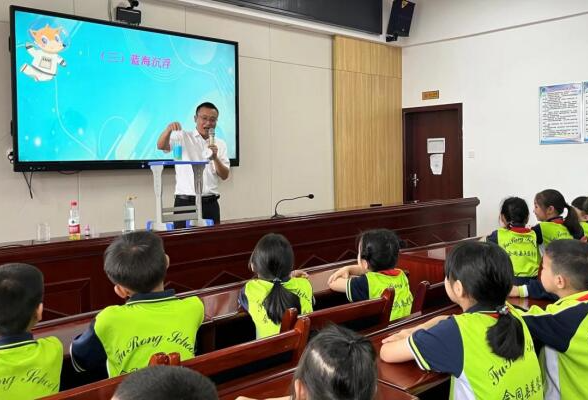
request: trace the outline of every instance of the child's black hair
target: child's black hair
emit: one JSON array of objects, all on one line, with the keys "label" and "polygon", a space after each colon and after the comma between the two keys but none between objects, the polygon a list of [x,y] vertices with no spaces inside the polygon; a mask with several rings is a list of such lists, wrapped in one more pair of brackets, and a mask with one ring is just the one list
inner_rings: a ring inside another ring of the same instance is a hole
[{"label": "child's black hair", "polygon": [[289,308],[296,308],[300,314],[301,310],[300,297],[283,287],[283,282],[288,280],[293,269],[294,261],[294,254],[290,243],[283,235],[271,233],[265,235],[258,241],[250,259],[250,266],[260,279],[271,282],[273,285],[268,295],[264,300],[263,305],[271,321],[277,324],[281,323],[283,313]]},{"label": "child's black hair", "polygon": [[584,291],[588,290],[588,244],[574,239],[563,239],[551,242],[546,248],[545,253],[550,259],[553,273],[565,276],[570,282],[571,287],[578,291]]},{"label": "child's black hair", "polygon": [[570,205],[566,203],[564,196],[559,191],[552,189],[546,189],[536,194],[535,200],[542,209],[546,209],[551,206],[553,206],[555,210],[559,215],[563,214],[565,208],[568,211],[563,224],[568,230],[571,235],[578,238],[583,236],[583,231],[578,218],[577,214]]},{"label": "child's black hair", "polygon": [[167,261],[162,239],[154,233],[145,231],[127,233],[116,238],[108,247],[105,252],[104,269],[108,277],[114,284],[118,284],[137,293],[149,293],[165,280]]},{"label": "child's black hair", "polygon": [[174,366],[151,366],[130,374],[119,384],[113,397],[117,400],[141,400],[145,399],[158,400],[178,399],[183,400],[218,400],[218,395],[215,386],[210,379],[196,371],[184,367]]},{"label": "child's black hair", "polygon": [[19,263],[11,263],[0,266],[0,336],[10,336],[25,333],[33,320],[36,310],[42,302],[44,289],[43,284],[43,275],[37,268],[31,265]]},{"label": "child's black hair", "polygon": [[475,242],[465,242],[455,246],[449,254],[445,263],[445,276],[450,282],[461,281],[465,294],[472,298],[483,308],[498,311],[497,323],[488,329],[486,335],[487,341],[494,354],[509,360],[515,360],[523,355],[524,349],[524,338],[523,327],[520,321],[513,316],[505,305],[506,299],[513,285],[514,272],[510,258],[504,250],[493,243]]},{"label": "child's black hair", "polygon": [[308,344],[299,363],[294,377],[302,382],[306,389],[309,400],[373,400],[376,394],[377,380],[376,354],[372,344],[368,339],[346,328],[332,325],[320,331]]},{"label": "child's black hair", "polygon": [[585,214],[588,214],[588,197],[586,196],[579,196],[572,201],[571,205],[581,211]]},{"label": "child's black hair", "polygon": [[523,226],[527,223],[529,216],[529,209],[527,203],[522,198],[516,197],[510,197],[506,199],[502,204],[500,212],[508,226]]},{"label": "child's black hair", "polygon": [[359,257],[367,262],[370,270],[375,272],[396,267],[400,248],[399,238],[394,231],[387,229],[375,229],[361,233],[358,242],[360,252]]}]

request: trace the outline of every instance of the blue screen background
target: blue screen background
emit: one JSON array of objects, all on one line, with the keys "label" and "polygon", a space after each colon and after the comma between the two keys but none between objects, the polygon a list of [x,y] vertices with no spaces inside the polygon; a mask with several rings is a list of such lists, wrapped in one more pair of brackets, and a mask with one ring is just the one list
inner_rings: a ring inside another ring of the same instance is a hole
[{"label": "blue screen background", "polygon": [[[156,33],[16,11],[15,15],[16,77],[18,117],[18,156],[20,161],[69,161],[169,159],[170,155],[156,149],[156,142],[161,132],[170,122],[179,121],[185,130],[195,130],[194,108],[203,101],[212,101],[219,109],[220,113],[216,131],[217,136],[226,141],[230,158],[236,158],[236,64],[235,45]],[[48,25],[52,28],[62,27],[61,37],[66,48],[58,54],[66,61],[66,66],[58,65],[56,77],[48,81],[36,81],[19,70],[23,65],[32,63],[33,59],[24,45],[35,42],[28,29],[36,30]]]}]

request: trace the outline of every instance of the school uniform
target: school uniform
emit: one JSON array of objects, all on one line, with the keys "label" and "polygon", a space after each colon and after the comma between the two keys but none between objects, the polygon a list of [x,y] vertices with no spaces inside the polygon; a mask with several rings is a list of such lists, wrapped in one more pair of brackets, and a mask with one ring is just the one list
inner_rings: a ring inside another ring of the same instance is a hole
[{"label": "school uniform", "polygon": [[413,299],[408,280],[404,272],[400,269],[396,268],[374,272],[368,272],[363,275],[353,277],[347,281],[346,294],[348,300],[352,302],[379,298],[387,288],[393,288],[395,293],[394,298],[394,302],[390,317],[390,321],[409,315],[412,307]]},{"label": "school uniform", "polygon": [[[537,242],[541,255],[549,243],[555,240],[568,239],[581,239],[581,237],[573,236],[564,224],[564,219],[560,216],[539,223],[531,228],[535,233],[537,238]],[[515,284],[519,286],[519,297],[528,297],[536,299],[543,299],[556,302],[559,298],[555,295],[547,292],[544,288],[540,280],[538,279],[530,279],[527,281],[515,279]]]},{"label": "school uniform", "polygon": [[580,224],[582,228],[584,235],[584,237],[588,237],[588,222],[584,221],[583,220]]},{"label": "school uniform", "polygon": [[550,400],[557,399],[588,399],[588,388],[586,381],[588,366],[588,290],[562,298],[554,304],[548,305],[544,310],[534,305],[528,312],[523,314],[523,318],[537,343],[542,346],[540,357],[544,374],[545,386],[545,398]]},{"label": "school uniform", "polygon": [[540,256],[538,251],[537,234],[531,229],[527,228],[523,225],[517,225],[513,224],[506,228],[501,228],[493,232],[487,237],[487,241],[491,242],[496,244],[505,250],[509,256],[513,265],[514,274],[516,278],[537,278],[540,261]]},{"label": "school uniform", "polygon": [[540,222],[532,228],[537,236],[537,243],[545,248],[546,248],[549,243],[555,240],[568,239],[582,239],[581,235],[572,236],[568,229],[564,224],[564,219],[560,216],[551,218],[546,221]]},{"label": "school uniform", "polygon": [[97,369],[106,365],[109,377],[125,374],[146,367],[152,355],[159,352],[178,352],[183,360],[193,358],[196,351],[196,333],[204,319],[204,307],[202,301],[196,296],[178,299],[173,289],[160,292],[133,295],[123,306],[110,306],[101,311],[83,334],[75,338],[71,346],[71,357],[74,368],[78,371]]},{"label": "school uniform", "polygon": [[538,272],[541,261],[541,256],[538,248],[537,239],[537,234],[534,230],[527,228],[523,225],[512,224],[507,228],[501,228],[492,232],[486,239],[489,242],[495,243],[505,250],[509,256],[513,265],[514,277],[513,284],[519,287],[519,296],[537,299],[544,299],[552,301],[556,301],[558,297],[551,294],[546,291],[538,278]]},{"label": "school uniform", "polygon": [[49,337],[34,339],[30,332],[17,335],[0,338],[0,400],[22,400],[35,399],[57,393],[59,389],[63,357],[63,345],[56,337]]},{"label": "school uniform", "polygon": [[462,314],[452,316],[429,329],[416,331],[407,339],[410,349],[419,367],[427,371],[436,371],[451,374],[450,399],[477,399],[481,400],[492,399],[508,399],[543,400],[543,386],[540,367],[529,331],[513,307],[508,305],[511,314],[522,322],[524,334],[524,351],[523,356],[512,362],[500,357],[493,353],[486,339],[487,329],[497,323],[498,316],[493,310],[489,311],[476,304]]},{"label": "school uniform", "polygon": [[[260,279],[252,279],[246,283],[240,293],[239,299],[239,303],[250,315],[256,327],[256,335],[257,339],[279,334],[281,324],[274,323],[269,317],[263,304],[275,283]],[[313,312],[313,289],[308,279],[304,278],[291,278],[279,284],[300,298],[301,314],[307,314]]]}]

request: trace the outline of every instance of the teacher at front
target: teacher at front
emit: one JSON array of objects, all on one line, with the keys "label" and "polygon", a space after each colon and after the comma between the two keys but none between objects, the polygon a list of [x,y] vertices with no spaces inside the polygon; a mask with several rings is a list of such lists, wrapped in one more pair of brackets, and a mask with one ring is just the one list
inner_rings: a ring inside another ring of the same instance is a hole
[{"label": "teacher at front", "polygon": [[[202,218],[213,220],[216,225],[220,222],[220,207],[218,201],[220,197],[218,188],[219,178],[225,180],[229,177],[230,163],[227,153],[226,143],[221,139],[214,137],[214,142],[210,143],[210,130],[215,128],[218,120],[219,112],[216,106],[208,101],[199,105],[196,109],[195,116],[196,129],[192,131],[183,131],[179,122],[172,122],[162,132],[157,142],[157,148],[166,152],[171,151],[170,141],[182,145],[182,160],[188,161],[211,160],[206,166],[203,173],[202,208]],[[195,192],[193,171],[191,165],[175,165],[176,181],[174,207],[195,205]],[[177,221],[173,223],[175,229],[186,227],[186,221]]]}]

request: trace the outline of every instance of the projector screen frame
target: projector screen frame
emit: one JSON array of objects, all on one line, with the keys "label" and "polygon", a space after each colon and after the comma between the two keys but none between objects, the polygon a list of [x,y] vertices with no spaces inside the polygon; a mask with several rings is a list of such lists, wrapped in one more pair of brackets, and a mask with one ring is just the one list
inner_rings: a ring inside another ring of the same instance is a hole
[{"label": "projector screen frame", "polygon": [[[145,169],[149,169],[148,163],[156,160],[120,160],[92,161],[88,160],[80,161],[20,161],[18,149],[18,120],[16,74],[18,73],[16,62],[15,17],[16,12],[25,12],[39,14],[43,16],[62,18],[111,26],[127,29],[150,32],[233,45],[235,54],[235,157],[230,159],[230,166],[239,166],[240,159],[239,114],[239,43],[234,41],[154,28],[123,24],[112,21],[108,21],[69,14],[14,5],[10,5],[9,10],[10,26],[9,47],[11,67],[11,83],[12,119],[10,125],[10,133],[12,137],[14,159],[13,164],[14,172],[63,171]],[[219,111],[222,119],[222,110]]]}]

